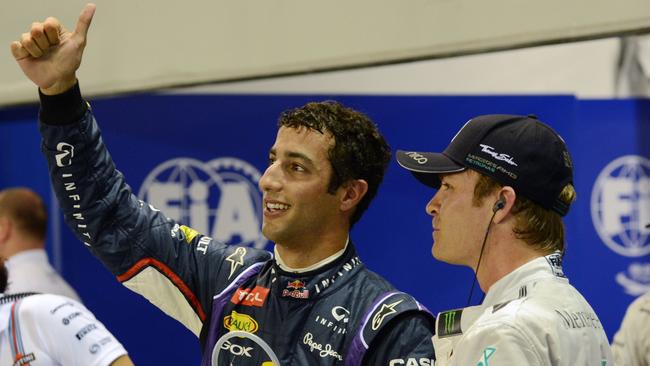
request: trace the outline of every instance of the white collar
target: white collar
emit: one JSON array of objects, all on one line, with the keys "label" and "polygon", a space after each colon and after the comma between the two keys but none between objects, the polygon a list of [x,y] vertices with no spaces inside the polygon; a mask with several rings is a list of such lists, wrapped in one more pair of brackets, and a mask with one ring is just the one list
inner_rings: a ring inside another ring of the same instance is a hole
[{"label": "white collar", "polygon": [[12,266],[25,263],[44,262],[48,262],[47,252],[43,249],[30,249],[15,254],[6,260],[5,265],[10,270]]},{"label": "white collar", "polygon": [[277,250],[277,245],[274,249],[274,254],[276,262],[281,269],[288,272],[297,273],[303,273],[311,271],[322,267],[334,261],[343,255],[348,246],[349,242],[349,237],[348,237],[345,244],[344,248],[330,256],[314,264],[307,267],[301,268],[293,268],[287,265],[282,259],[279,254]]},{"label": "white collar", "polygon": [[495,282],[488,291],[482,306],[491,306],[520,297],[519,292],[523,285],[533,280],[552,277],[561,277],[566,279],[562,270],[562,256],[559,252],[555,252],[546,256],[538,257],[526,263]]}]

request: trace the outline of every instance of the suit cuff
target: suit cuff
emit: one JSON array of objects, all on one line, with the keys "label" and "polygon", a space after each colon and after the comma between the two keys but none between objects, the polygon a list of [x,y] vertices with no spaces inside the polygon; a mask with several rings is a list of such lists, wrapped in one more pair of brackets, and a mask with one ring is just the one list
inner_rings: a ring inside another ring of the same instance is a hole
[{"label": "suit cuff", "polygon": [[39,96],[41,104],[39,115],[40,121],[45,124],[52,125],[65,125],[72,124],[80,120],[89,108],[87,102],[82,98],[78,81],[74,86],[61,94],[53,95],[45,95],[39,90]]}]

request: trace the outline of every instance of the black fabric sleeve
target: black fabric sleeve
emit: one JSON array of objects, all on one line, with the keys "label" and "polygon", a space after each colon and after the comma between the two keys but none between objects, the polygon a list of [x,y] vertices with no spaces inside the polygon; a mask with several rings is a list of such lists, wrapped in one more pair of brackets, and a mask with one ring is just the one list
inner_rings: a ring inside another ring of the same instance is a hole
[{"label": "black fabric sleeve", "polygon": [[80,120],[84,115],[88,109],[88,105],[82,98],[78,81],[74,86],[62,94],[54,95],[45,95],[39,90],[39,97],[41,102],[40,115],[39,117],[42,122],[49,125],[63,125],[72,124]]},{"label": "black fabric sleeve", "polygon": [[420,312],[408,312],[394,319],[378,334],[376,339],[371,343],[362,363],[366,366],[393,365],[408,365],[433,366],[435,361],[435,354],[432,341],[432,338],[435,333],[435,326],[428,315]]}]

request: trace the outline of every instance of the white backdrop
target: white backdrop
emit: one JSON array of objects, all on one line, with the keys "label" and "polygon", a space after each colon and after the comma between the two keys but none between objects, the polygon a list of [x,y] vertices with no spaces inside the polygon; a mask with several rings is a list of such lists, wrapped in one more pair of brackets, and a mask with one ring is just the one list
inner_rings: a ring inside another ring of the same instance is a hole
[{"label": "white backdrop", "polygon": [[[567,1],[497,0],[492,1],[452,0],[411,0],[407,1],[367,0],[348,1],[334,0],[325,2],[288,0],[257,1],[190,0],[181,2],[97,0],[98,8],[90,35],[86,58],[80,74],[86,94],[111,93],[191,83],[309,71],[426,58],[433,58],[577,39],[650,28],[650,7],[645,0],[581,0]],[[61,2],[38,0],[5,2],[0,18],[1,29],[0,42],[8,46],[0,58],[0,105],[31,101],[35,98],[34,89],[17,70],[8,50],[9,42],[28,29],[31,22],[55,14],[72,28],[84,2],[76,0]],[[485,75],[470,75],[467,77],[490,77]]]}]

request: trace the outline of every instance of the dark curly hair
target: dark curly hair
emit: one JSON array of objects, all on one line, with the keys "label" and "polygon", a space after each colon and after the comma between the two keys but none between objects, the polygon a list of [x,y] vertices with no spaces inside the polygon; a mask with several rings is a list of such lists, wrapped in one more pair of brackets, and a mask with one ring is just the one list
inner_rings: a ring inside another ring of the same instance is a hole
[{"label": "dark curly hair", "polygon": [[324,134],[329,133],[334,137],[334,143],[328,153],[333,172],[328,188],[328,193],[332,194],[343,184],[354,179],[364,179],[368,184],[368,191],[358,204],[350,222],[351,227],[358,221],[376,194],[391,157],[390,148],[374,123],[364,114],[347,107],[335,101],[310,102],[301,107],[285,111],[279,116],[278,127],[299,128],[304,127]]}]

